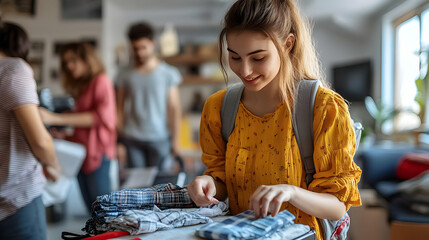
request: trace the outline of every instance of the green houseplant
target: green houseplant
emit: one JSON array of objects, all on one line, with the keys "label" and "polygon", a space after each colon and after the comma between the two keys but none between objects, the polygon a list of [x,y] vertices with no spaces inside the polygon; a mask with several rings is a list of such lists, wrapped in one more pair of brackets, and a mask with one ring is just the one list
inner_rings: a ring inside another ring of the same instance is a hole
[{"label": "green houseplant", "polygon": [[[429,71],[429,67],[428,65],[427,70],[427,71],[424,77],[423,78],[421,74],[418,79],[414,80],[417,88],[417,93],[415,99],[415,100],[418,104],[420,108],[420,110],[418,115],[420,119],[422,124],[425,123],[425,118],[426,106],[428,99],[427,94],[428,96],[428,91]],[[422,51],[427,53],[427,62],[429,62],[429,49],[424,50],[426,51]]]},{"label": "green houseplant", "polygon": [[397,114],[401,112],[400,110],[397,110],[374,100],[371,96],[367,96],[366,98],[365,96],[365,106],[370,115],[374,118],[375,122],[375,127],[374,131],[376,135],[376,138],[380,138],[382,134],[382,127],[385,122],[394,118]]}]

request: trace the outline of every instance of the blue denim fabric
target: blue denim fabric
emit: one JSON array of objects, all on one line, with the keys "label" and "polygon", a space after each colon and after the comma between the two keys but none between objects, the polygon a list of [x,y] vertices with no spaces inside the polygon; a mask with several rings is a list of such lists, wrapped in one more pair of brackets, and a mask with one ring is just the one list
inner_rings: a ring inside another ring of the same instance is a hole
[{"label": "blue denim fabric", "polygon": [[91,212],[92,203],[96,200],[97,196],[105,194],[111,192],[111,185],[109,171],[110,173],[110,166],[111,164],[109,159],[103,154],[101,164],[99,168],[93,172],[89,174],[85,174],[82,170],[80,170],[77,177],[83,199],[88,210],[88,212]]},{"label": "blue denim fabric", "polygon": [[28,204],[20,209],[14,214],[0,221],[0,240],[46,240],[46,222],[45,209],[41,197],[39,196],[34,199]]},{"label": "blue denim fabric", "polygon": [[294,223],[295,216],[288,211],[284,210],[274,217],[268,216],[270,217],[255,219],[253,211],[249,210],[226,219],[221,222],[217,222],[206,225],[196,231],[195,235],[201,237],[212,239],[232,240],[237,239],[264,239],[269,237],[276,232],[284,229]]}]

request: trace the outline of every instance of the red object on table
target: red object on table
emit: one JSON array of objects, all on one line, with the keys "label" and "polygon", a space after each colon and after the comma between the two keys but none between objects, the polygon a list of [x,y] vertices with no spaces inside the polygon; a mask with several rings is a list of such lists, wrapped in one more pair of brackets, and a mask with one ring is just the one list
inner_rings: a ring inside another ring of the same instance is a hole
[{"label": "red object on table", "polygon": [[129,232],[125,231],[110,231],[112,232],[108,232],[100,234],[90,237],[82,239],[83,240],[104,240],[118,237],[122,236],[129,235]]}]

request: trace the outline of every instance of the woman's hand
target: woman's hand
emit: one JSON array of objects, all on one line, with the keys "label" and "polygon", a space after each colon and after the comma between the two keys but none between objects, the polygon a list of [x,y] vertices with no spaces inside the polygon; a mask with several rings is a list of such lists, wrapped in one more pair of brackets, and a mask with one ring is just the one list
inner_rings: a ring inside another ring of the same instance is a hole
[{"label": "woman's hand", "polygon": [[66,139],[67,135],[66,130],[64,129],[58,129],[54,127],[50,129],[50,132],[53,137],[59,139]]},{"label": "woman's hand", "polygon": [[286,202],[292,199],[296,190],[295,191],[295,186],[284,184],[278,185],[269,185],[271,186],[262,185],[256,189],[256,190],[252,195],[249,200],[249,209],[253,210],[256,218],[262,217],[266,217],[267,215],[276,216],[278,213],[283,202]]},{"label": "woman's hand", "polygon": [[43,123],[48,125],[52,125],[54,121],[55,115],[55,113],[53,113],[46,109],[42,107],[39,107],[39,112]]},{"label": "woman's hand", "polygon": [[213,197],[216,195],[216,186],[213,177],[206,175],[202,175],[204,176],[198,176],[187,186],[188,192],[191,198],[195,203],[198,206],[206,206],[216,204],[220,203],[219,202],[218,200]]},{"label": "woman's hand", "polygon": [[60,175],[60,172],[61,170],[59,165],[53,166],[48,165],[44,165],[43,168],[43,172],[46,178],[47,179],[51,181],[56,182],[58,179]]}]

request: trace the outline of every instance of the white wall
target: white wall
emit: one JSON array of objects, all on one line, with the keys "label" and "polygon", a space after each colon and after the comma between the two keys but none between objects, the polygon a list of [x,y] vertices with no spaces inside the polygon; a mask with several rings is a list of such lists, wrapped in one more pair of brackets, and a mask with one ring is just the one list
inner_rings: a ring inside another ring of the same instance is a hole
[{"label": "white wall", "polygon": [[218,33],[220,29],[221,16],[213,13],[221,12],[223,13],[225,6],[215,1],[198,1],[190,0],[179,3],[163,1],[156,2],[152,1],[126,0],[105,0],[103,3],[103,40],[103,54],[107,68],[108,75],[113,77],[117,71],[117,67],[114,61],[114,49],[120,46],[128,48],[128,42],[126,36],[129,26],[136,22],[145,21],[153,25],[157,32],[157,37],[166,24],[172,24],[178,32],[179,41],[181,45],[189,43],[198,43],[200,44],[216,42]]},{"label": "white wall", "polygon": [[[372,54],[373,44],[371,38],[367,37],[372,30],[371,26],[364,25],[358,32],[349,30],[338,25],[330,19],[315,21],[313,31],[313,38],[320,61],[327,81],[332,85],[332,67],[339,65],[343,65],[355,63],[363,60],[370,59],[373,65],[375,64]],[[350,105],[350,111],[353,119],[360,122],[365,126],[372,125],[372,119],[366,110],[364,104],[360,102],[355,102]],[[374,82],[378,81],[376,77],[374,75]]]},{"label": "white wall", "polygon": [[[62,93],[59,81],[53,81],[50,77],[50,70],[58,68],[59,60],[53,53],[54,42],[85,38],[92,38],[98,40],[102,57],[110,77],[114,76],[116,69],[114,61],[114,48],[121,44],[127,47],[127,41],[125,37],[126,30],[131,23],[142,20],[154,22],[158,33],[166,23],[174,22],[178,29],[181,43],[192,42],[200,43],[216,41],[219,28],[218,24],[228,4],[214,6],[208,10],[217,9],[215,14],[206,13],[203,17],[196,9],[185,12],[187,16],[177,15],[173,9],[163,15],[158,15],[153,6],[145,6],[146,1],[124,0],[103,0],[103,21],[98,20],[68,21],[61,20],[60,1],[56,0],[37,0],[36,5],[36,15],[32,17],[14,16],[5,14],[5,19],[17,22],[23,26],[29,34],[31,39],[45,41],[44,55],[43,82],[42,87],[49,87],[53,89],[54,94]],[[384,10],[380,12],[367,24],[357,21],[349,21],[349,30],[344,26],[340,27],[338,20],[330,19],[315,20],[315,25],[313,34],[319,56],[328,81],[331,81],[331,69],[334,65],[356,61],[367,58],[373,59],[374,77],[373,95],[379,99],[381,95],[381,36],[382,15],[406,0],[395,0]],[[140,5],[134,9],[129,6],[136,3]],[[356,23],[356,27],[350,26],[350,23]],[[206,88],[209,86],[199,86],[196,88]],[[188,90],[184,90],[189,97]]]},{"label": "white wall", "polygon": [[328,82],[332,83],[332,67],[336,65],[342,65],[356,62],[357,61],[370,58],[369,41],[363,36],[357,36],[343,30],[329,21],[316,22],[313,31],[313,37],[320,60]]},{"label": "white wall", "polygon": [[63,92],[59,81],[53,81],[50,76],[51,69],[58,69],[59,65],[59,58],[53,54],[53,47],[55,42],[83,39],[95,39],[100,44],[102,33],[101,20],[61,20],[61,5],[59,0],[36,0],[36,12],[35,16],[28,16],[8,15],[8,12],[4,13],[4,19],[12,21],[17,23],[24,27],[29,35],[30,39],[45,42],[43,69],[43,77],[42,84],[38,87],[50,87],[54,95],[62,94]]},{"label": "white wall", "polygon": [[[191,44],[211,44],[217,41],[218,32],[220,31],[220,20],[213,20],[213,16],[201,14],[202,9],[212,10],[203,4],[196,6],[175,6],[178,7],[191,7],[187,10],[175,11],[174,5],[172,9],[159,9],[154,6],[149,6],[147,1],[125,0],[105,0],[103,3],[103,40],[102,52],[108,75],[114,79],[119,67],[115,62],[115,49],[123,47],[129,55],[129,44],[126,35],[129,26],[137,22],[144,21],[148,22],[153,25],[156,30],[157,36],[161,33],[166,24],[173,24],[178,34],[179,41],[180,45]],[[221,89],[225,85],[219,84],[203,84],[189,85],[180,86],[180,98],[182,106],[186,111],[190,104],[195,91],[199,91],[206,97],[215,91]],[[223,8],[218,6],[221,12]]]}]

